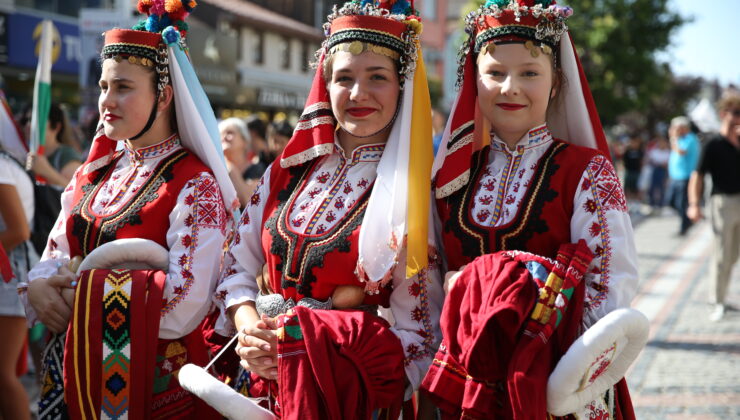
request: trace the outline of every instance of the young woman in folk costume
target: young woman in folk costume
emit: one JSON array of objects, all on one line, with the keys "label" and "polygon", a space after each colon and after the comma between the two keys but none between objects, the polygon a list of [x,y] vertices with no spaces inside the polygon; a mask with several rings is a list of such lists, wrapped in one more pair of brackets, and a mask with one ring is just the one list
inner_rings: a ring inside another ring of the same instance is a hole
[{"label": "young woman in folk costume", "polygon": [[[427,370],[439,336],[438,320],[443,294],[429,225],[430,173],[432,161],[429,99],[419,42],[420,24],[409,2],[353,1],[334,11],[326,25],[327,38],[318,53],[318,66],[308,102],[287,147],[265,174],[244,213],[226,258],[224,277],[214,296],[224,312],[217,327],[239,332],[237,351],[244,366],[260,384],[279,394],[276,410],[284,418],[366,418],[379,409],[397,409],[405,394],[407,400]],[[390,307],[392,325],[377,316],[377,306]],[[266,281],[261,286],[256,279],[264,272]]]},{"label": "young woman in folk costume", "polygon": [[[187,361],[203,365],[208,359],[200,325],[211,306],[210,298],[216,285],[234,209],[239,204],[224,165],[215,117],[185,52],[186,17],[194,8],[194,2],[164,1],[140,1],[138,10],[150,16],[133,29],[111,29],[104,34],[99,105],[102,124],[88,157],[62,195],[62,211],[39,264],[30,271],[28,287],[20,290],[29,303],[29,320],[39,320],[59,335],[47,347],[45,373],[39,412],[41,418],[127,417],[132,418],[193,418],[216,413],[180,387],[175,374]],[[115,244],[117,240],[147,242],[132,249],[120,248],[120,255],[108,255],[108,259],[142,258],[143,250],[155,248],[165,252],[158,269],[88,270],[76,274],[67,267],[71,258],[87,256]],[[74,289],[74,300],[67,298]]]},{"label": "young woman in folk costume", "polygon": [[[547,418],[545,392],[548,375],[573,340],[613,309],[629,306],[637,287],[636,251],[625,199],[609,156],[603,132],[565,23],[572,10],[548,0],[490,0],[465,19],[469,40],[463,45],[458,76],[459,90],[435,165],[435,189],[448,270],[446,287],[449,291],[442,318],[443,342],[423,386],[449,417],[494,418]],[[573,415],[577,418],[630,418],[634,416],[623,379],[617,386]],[[551,272],[560,284],[543,283]]]}]

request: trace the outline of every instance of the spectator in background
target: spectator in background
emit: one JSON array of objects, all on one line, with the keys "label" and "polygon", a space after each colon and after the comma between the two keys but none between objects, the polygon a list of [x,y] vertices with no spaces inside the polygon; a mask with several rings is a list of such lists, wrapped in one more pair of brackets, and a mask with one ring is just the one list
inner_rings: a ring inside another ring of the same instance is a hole
[{"label": "spectator in background", "polygon": [[622,158],[625,171],[624,174],[624,188],[627,200],[640,200],[640,190],[638,184],[643,166],[644,152],[642,145],[642,140],[637,136],[631,136],[624,151]]},{"label": "spectator in background", "polygon": [[433,146],[435,156],[439,147],[446,124],[448,117],[447,113],[437,108],[433,108],[432,113]]},{"label": "spectator in background", "polygon": [[712,302],[715,306],[710,316],[710,320],[717,321],[724,317],[728,287],[733,266],[740,256],[740,94],[729,94],[721,100],[718,107],[721,122],[720,133],[709,141],[704,148],[697,168],[692,174],[689,184],[688,197],[689,205],[687,213],[689,218],[696,222],[702,218],[702,212],[700,207],[704,184],[704,176],[710,174],[712,181],[712,186],[710,202],[710,212],[715,241],[715,249],[713,256],[710,293]]},{"label": "spectator in background", "polygon": [[272,161],[280,155],[292,136],[293,132],[293,127],[285,120],[273,122],[269,125],[267,141],[268,143],[268,149]]},{"label": "spectator in background", "polygon": [[[64,110],[56,103],[52,103],[49,114],[45,135],[44,153],[34,157],[33,168],[34,173],[45,179],[50,184],[65,187],[71,179],[75,171],[82,163],[82,159],[77,141],[74,137],[72,128]],[[28,109],[21,120],[27,139],[30,135],[31,109]]]},{"label": "spectator in background", "polygon": [[22,352],[27,330],[25,312],[17,292],[17,283],[26,281],[28,271],[37,259],[36,253],[28,242],[30,235],[30,227],[34,209],[34,195],[32,181],[23,168],[22,164],[4,152],[0,145],[0,244],[7,255],[11,270],[10,274],[0,269],[0,333],[3,339],[3,344],[0,348],[0,411],[0,417],[4,419],[30,419],[29,399],[21,383],[16,376],[16,363],[20,357],[27,357]]},{"label": "spectator in background", "polygon": [[652,208],[653,212],[660,210],[664,203],[665,190],[666,186],[666,181],[668,174],[668,163],[671,152],[668,141],[664,136],[659,136],[654,139],[653,145],[647,153],[647,161],[652,170],[648,192],[648,200],[649,204]]},{"label": "spectator in background", "polygon": [[699,141],[696,135],[690,131],[690,120],[686,117],[680,116],[672,119],[669,130],[669,135],[671,150],[668,165],[668,171],[670,180],[667,195],[668,204],[678,212],[681,218],[679,235],[684,236],[692,224],[687,214],[688,200],[687,192],[689,179],[693,170],[696,168],[699,157]]},{"label": "spectator in background", "polygon": [[229,176],[236,189],[241,208],[244,208],[248,202],[252,189],[245,180],[243,174],[250,165],[249,156],[252,152],[250,139],[245,122],[241,119],[232,117],[224,120],[219,123],[219,129],[223,151]]},{"label": "spectator in background", "polygon": [[246,125],[251,143],[251,150],[250,158],[253,164],[267,159],[267,156],[259,156],[268,149],[266,132],[267,128],[265,122],[256,115],[252,115],[245,120]]},{"label": "spectator in background", "polygon": [[243,174],[244,178],[250,186],[250,191],[254,190],[260,178],[274,158],[269,152],[267,137],[267,128],[264,122],[256,116],[253,115],[246,120],[246,124],[251,141],[253,156],[251,159],[251,163]]}]

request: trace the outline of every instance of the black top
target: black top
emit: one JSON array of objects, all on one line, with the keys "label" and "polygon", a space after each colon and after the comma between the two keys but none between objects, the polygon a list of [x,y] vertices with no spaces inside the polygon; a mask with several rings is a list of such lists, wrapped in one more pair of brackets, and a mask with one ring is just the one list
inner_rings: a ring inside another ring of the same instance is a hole
[{"label": "black top", "polygon": [[735,194],[740,193],[740,149],[731,144],[729,140],[719,134],[708,142],[703,148],[697,169],[700,174],[710,174],[712,179],[712,189],[711,194]]},{"label": "black top", "polygon": [[635,171],[639,172],[642,167],[644,153],[641,148],[627,148],[624,153],[622,159],[626,170]]}]

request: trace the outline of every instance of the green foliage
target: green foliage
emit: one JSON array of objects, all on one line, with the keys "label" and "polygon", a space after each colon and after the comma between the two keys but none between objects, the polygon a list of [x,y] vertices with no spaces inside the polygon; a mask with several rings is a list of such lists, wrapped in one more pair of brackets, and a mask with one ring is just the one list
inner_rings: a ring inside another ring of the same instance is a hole
[{"label": "green foliage", "polygon": [[[566,0],[557,3],[573,7],[575,13],[566,21],[579,55],[603,123],[607,125],[614,124],[619,116],[628,112],[648,112],[658,98],[670,89],[674,81],[669,67],[656,60],[656,53],[664,51],[670,45],[671,37],[687,20],[668,7],[674,4],[669,0]],[[470,0],[463,9],[463,13],[478,7],[483,1]]]}]

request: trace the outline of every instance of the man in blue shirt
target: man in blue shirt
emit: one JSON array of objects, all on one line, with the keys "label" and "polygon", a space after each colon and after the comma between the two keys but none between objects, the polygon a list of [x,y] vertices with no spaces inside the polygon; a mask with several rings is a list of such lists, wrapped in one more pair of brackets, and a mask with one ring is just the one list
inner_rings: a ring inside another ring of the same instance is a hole
[{"label": "man in blue shirt", "polygon": [[691,174],[697,166],[700,152],[700,145],[697,136],[691,132],[689,119],[683,116],[672,118],[669,130],[669,135],[671,146],[671,152],[668,165],[670,181],[667,194],[668,204],[679,212],[681,219],[679,234],[684,236],[693,222],[687,217],[688,200],[688,184]]}]

